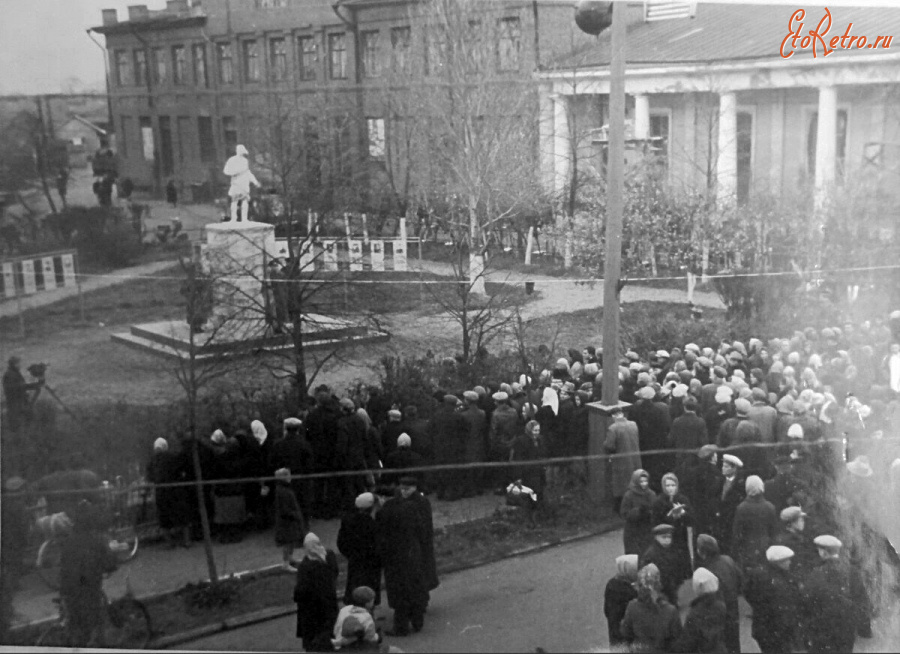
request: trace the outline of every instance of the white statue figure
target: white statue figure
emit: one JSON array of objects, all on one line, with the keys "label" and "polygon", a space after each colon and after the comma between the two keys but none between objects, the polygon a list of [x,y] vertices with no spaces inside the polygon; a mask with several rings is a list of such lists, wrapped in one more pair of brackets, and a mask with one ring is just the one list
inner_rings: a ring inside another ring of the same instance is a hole
[{"label": "white statue figure", "polygon": [[224,174],[230,176],[231,180],[229,195],[231,200],[230,213],[230,221],[238,221],[238,205],[243,201],[241,213],[241,220],[248,221],[251,184],[257,187],[261,186],[249,168],[248,151],[245,146],[238,144],[236,148],[236,154],[228,159],[223,170]]}]

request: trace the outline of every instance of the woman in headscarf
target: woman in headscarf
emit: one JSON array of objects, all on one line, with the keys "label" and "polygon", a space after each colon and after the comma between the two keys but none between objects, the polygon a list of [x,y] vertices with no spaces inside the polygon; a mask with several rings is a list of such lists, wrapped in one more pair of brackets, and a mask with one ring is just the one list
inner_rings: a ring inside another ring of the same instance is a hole
[{"label": "woman in headscarf", "polygon": [[[562,456],[564,436],[561,432],[561,422],[559,414],[559,406],[560,400],[556,391],[551,387],[545,387],[542,392],[541,405],[536,414],[535,418],[540,425],[540,434],[545,445],[546,452],[549,457]],[[551,468],[547,475],[551,484],[556,479],[559,468]]]},{"label": "woman in headscarf", "polygon": [[616,574],[606,585],[604,596],[604,614],[608,623],[609,647],[615,648],[626,642],[620,632],[620,626],[628,605],[637,595],[636,585],[638,570],[638,556],[634,554],[627,554],[616,557]]},{"label": "woman in headscarf", "polygon": [[737,506],[732,528],[732,539],[734,559],[744,570],[766,565],[766,550],[774,541],[779,529],[780,523],[774,505],[764,498],[765,485],[761,478],[752,474],[745,481],[746,498]]},{"label": "woman in headscarf", "polygon": [[630,652],[670,652],[682,629],[678,609],[670,603],[662,592],[660,570],[652,563],[645,566],[638,572],[637,597],[629,603],[620,626],[620,632],[625,641],[630,644]]},{"label": "woman in headscarf", "polygon": [[166,486],[166,484],[189,481],[189,467],[191,463],[187,455],[187,449],[176,453],[171,451],[165,438],[158,438],[153,445],[153,453],[147,471],[147,477],[150,482],[158,485],[155,489],[155,496],[158,524],[163,531],[169,544],[173,548],[180,544],[186,548],[191,546],[190,528],[192,517],[191,494],[194,490],[189,486]]},{"label": "woman in headscarf", "polygon": [[638,469],[633,472],[629,485],[623,497],[620,509],[620,515],[625,521],[623,536],[625,554],[643,554],[653,541],[652,532],[652,506],[657,496],[649,487],[649,473],[643,469]]},{"label": "woman in headscarf", "polygon": [[[275,483],[271,482],[249,482],[245,492],[248,513],[252,514],[256,528],[262,530],[266,529],[272,524]],[[268,431],[260,420],[252,420],[250,427],[252,439],[248,439],[248,456],[251,461],[248,477],[268,477],[270,473],[267,466],[271,447],[271,441],[268,437]]]},{"label": "woman in headscarf", "polygon": [[337,538],[337,550],[348,560],[347,579],[343,602],[351,605],[353,590],[361,586],[367,586],[375,592],[374,600],[376,607],[380,602],[380,595],[382,568],[378,547],[375,518],[374,518],[376,499],[370,491],[359,495],[355,500],[355,510],[346,512],[342,519]]},{"label": "woman in headscarf", "polygon": [[307,651],[333,651],[330,639],[333,627],[339,612],[336,591],[336,585],[338,574],[338,564],[334,552],[326,549],[314,533],[309,532],[303,541],[304,557],[297,566],[296,584],[292,595],[297,606],[297,623],[296,636],[302,639],[303,648]]},{"label": "woman in headscarf", "polygon": [[[547,452],[542,428],[539,422],[531,419],[525,426],[524,433],[517,437],[511,448],[511,461],[524,462],[539,460],[547,458]],[[545,471],[543,466],[529,465],[515,469],[515,480],[521,480],[522,485],[527,487],[536,493],[538,503],[543,501],[545,482]]]},{"label": "woman in headscarf", "polygon": [[692,508],[687,497],[680,492],[679,480],[674,473],[666,473],[661,480],[662,493],[655,499],[651,511],[651,516],[652,525],[667,524],[674,526],[672,538],[672,549],[678,553],[681,561],[681,572],[678,583],[690,577],[692,569],[693,525],[694,517]]}]

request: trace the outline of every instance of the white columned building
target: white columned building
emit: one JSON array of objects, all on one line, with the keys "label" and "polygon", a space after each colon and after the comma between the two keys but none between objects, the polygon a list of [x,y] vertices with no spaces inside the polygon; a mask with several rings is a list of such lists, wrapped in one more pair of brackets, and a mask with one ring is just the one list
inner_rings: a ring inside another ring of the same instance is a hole
[{"label": "white columned building", "polygon": [[717,147],[716,154],[716,199],[719,207],[723,207],[733,202],[737,189],[737,107],[736,96],[735,92],[724,92],[719,94]]}]

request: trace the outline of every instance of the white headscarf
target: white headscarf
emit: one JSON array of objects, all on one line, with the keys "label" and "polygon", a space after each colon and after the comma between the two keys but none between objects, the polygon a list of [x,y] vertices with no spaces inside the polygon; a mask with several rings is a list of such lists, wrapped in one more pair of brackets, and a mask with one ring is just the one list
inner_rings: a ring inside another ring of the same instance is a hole
[{"label": "white headscarf", "polygon": [[558,415],[559,405],[559,398],[556,392],[552,388],[546,387],[543,392],[542,399],[542,406],[550,406],[555,416]]},{"label": "white headscarf", "polygon": [[153,448],[154,452],[160,451],[164,452],[169,450],[169,446],[168,442],[164,438],[160,437],[154,441]]},{"label": "white headscarf", "polygon": [[251,431],[253,436],[261,447],[267,439],[267,431],[265,427],[262,422],[258,420],[251,421]]},{"label": "white headscarf", "polygon": [[307,558],[317,560],[326,563],[327,551],[316,534],[309,532],[304,539],[303,544]]}]

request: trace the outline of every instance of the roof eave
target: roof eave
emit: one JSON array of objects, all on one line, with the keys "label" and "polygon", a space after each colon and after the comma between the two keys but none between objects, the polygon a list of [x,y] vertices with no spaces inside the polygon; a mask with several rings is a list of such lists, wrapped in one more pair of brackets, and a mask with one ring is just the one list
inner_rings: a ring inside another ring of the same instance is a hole
[{"label": "roof eave", "polygon": [[89,30],[107,36],[111,35],[130,34],[136,32],[142,32],[155,31],[180,27],[203,26],[207,21],[207,15],[198,16],[187,16],[175,18],[154,18],[145,20],[120,22],[110,25],[105,25],[89,28]]}]

